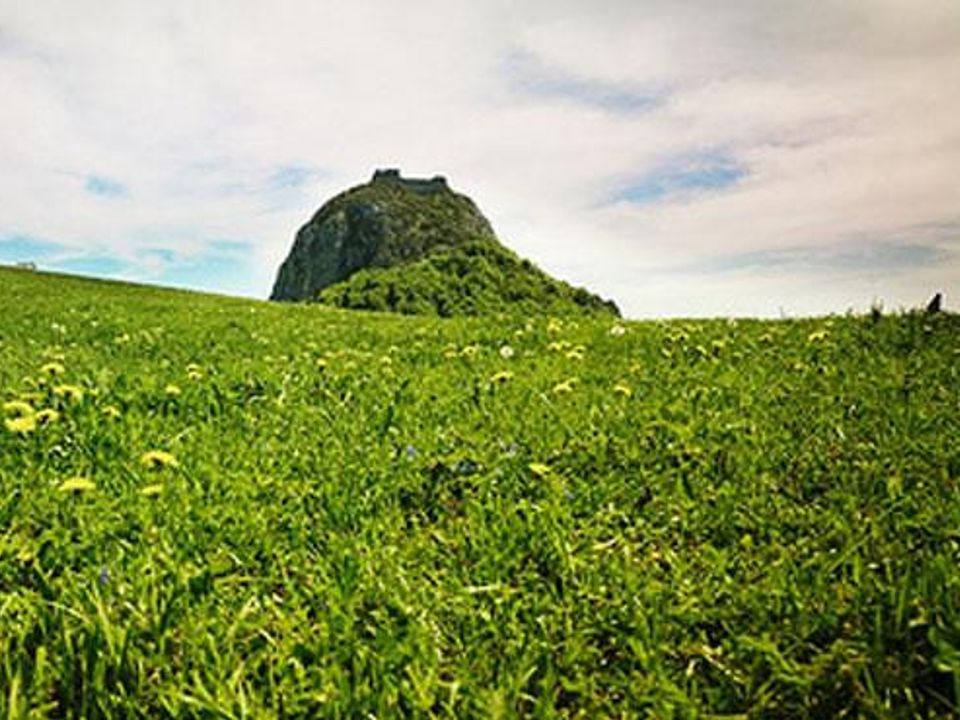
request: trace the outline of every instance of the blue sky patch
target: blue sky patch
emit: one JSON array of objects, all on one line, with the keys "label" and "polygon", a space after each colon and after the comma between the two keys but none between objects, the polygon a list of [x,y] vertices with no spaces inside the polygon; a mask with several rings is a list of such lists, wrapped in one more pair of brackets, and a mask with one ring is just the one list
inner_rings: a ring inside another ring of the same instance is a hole
[{"label": "blue sky patch", "polygon": [[859,242],[839,247],[797,247],[730,254],[695,262],[672,269],[677,272],[707,274],[726,274],[742,272],[811,273],[835,272],[850,273],[861,271],[894,273],[900,270],[930,266],[948,261],[954,254],[939,246],[910,243],[879,242],[875,243]]},{"label": "blue sky patch", "polygon": [[530,52],[515,51],[507,54],[502,61],[502,72],[510,86],[525,95],[538,98],[562,100],[615,113],[631,114],[650,111],[662,103],[667,94],[663,91],[595,80],[576,75],[548,66]]},{"label": "blue sky patch", "polygon": [[125,185],[118,181],[108,178],[100,176],[87,176],[84,187],[87,192],[100,197],[109,198],[118,198],[128,196],[128,191]]},{"label": "blue sky patch", "polygon": [[316,171],[309,167],[293,165],[289,165],[278,168],[267,180],[267,187],[271,190],[283,190],[297,188],[303,185],[316,175]]},{"label": "blue sky patch", "polygon": [[747,175],[746,170],[729,157],[708,155],[690,160],[686,159],[639,178],[618,193],[616,199],[636,204],[643,204],[655,202],[674,196],[681,196],[716,191],[735,185]]}]

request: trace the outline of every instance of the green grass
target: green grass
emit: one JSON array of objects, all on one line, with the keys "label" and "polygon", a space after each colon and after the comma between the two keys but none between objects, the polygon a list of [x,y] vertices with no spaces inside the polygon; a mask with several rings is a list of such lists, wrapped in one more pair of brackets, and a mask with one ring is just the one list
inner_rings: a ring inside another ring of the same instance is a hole
[{"label": "green grass", "polygon": [[629,322],[512,317],[440,320],[241,300],[0,269],[0,399],[7,405],[0,431],[0,716],[11,717],[709,717],[955,717],[960,678],[960,320],[948,314],[780,321]]}]

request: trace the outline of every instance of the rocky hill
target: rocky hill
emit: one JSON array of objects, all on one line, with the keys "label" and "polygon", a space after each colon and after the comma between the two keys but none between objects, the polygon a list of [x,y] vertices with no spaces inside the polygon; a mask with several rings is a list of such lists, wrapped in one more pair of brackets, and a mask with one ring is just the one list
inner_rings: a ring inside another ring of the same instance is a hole
[{"label": "rocky hill", "polygon": [[378,170],[369,183],[351,189],[328,201],[298,233],[290,253],[282,265],[270,298],[276,300],[312,300],[343,307],[438,315],[476,315],[510,311],[561,314],[619,314],[615,304],[549,276],[528,261],[518,257],[499,242],[489,222],[469,198],[450,189],[444,178],[421,179],[403,178],[397,170]]}]

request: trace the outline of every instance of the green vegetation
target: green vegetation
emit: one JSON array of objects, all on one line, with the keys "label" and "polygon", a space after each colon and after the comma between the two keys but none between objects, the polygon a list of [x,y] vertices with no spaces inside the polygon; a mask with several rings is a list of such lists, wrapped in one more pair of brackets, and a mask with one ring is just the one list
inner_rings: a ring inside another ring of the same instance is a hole
[{"label": "green vegetation", "polygon": [[780,321],[619,322],[611,318],[552,320],[542,316],[443,319],[345,311],[316,305],[271,304],[0,269],[0,715],[7,717],[664,717],[955,717],[960,687],[960,320],[948,314]]},{"label": "green vegetation", "polygon": [[620,314],[616,307],[581,288],[575,288],[544,273],[535,266],[495,242],[476,241],[459,247],[435,251],[418,261],[388,268],[370,268],[356,272],[347,280],[322,290],[317,299],[322,303],[346,308],[444,316],[495,315],[505,309],[516,315]]},{"label": "green vegetation", "polygon": [[551,277],[505,248],[498,240],[486,219],[468,197],[451,191],[444,180],[403,179],[396,173],[378,171],[372,181],[334,197],[299,231],[292,250],[280,269],[271,297],[278,300],[316,300],[339,307],[443,316],[499,314],[507,309],[513,315],[534,313],[562,315],[619,314],[615,304]]}]

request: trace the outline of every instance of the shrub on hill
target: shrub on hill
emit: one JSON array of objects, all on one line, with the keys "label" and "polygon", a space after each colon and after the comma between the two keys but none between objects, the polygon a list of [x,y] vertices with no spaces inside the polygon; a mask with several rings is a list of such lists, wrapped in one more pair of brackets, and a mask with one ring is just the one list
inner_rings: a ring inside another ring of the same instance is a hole
[{"label": "shrub on hill", "polygon": [[346,308],[442,316],[543,313],[561,315],[620,314],[615,304],[601,299],[586,290],[552,278],[529,261],[522,259],[499,244],[483,239],[456,247],[438,250],[413,263],[386,268],[368,268],[357,272],[345,281],[321,290],[316,298],[321,303]]}]

